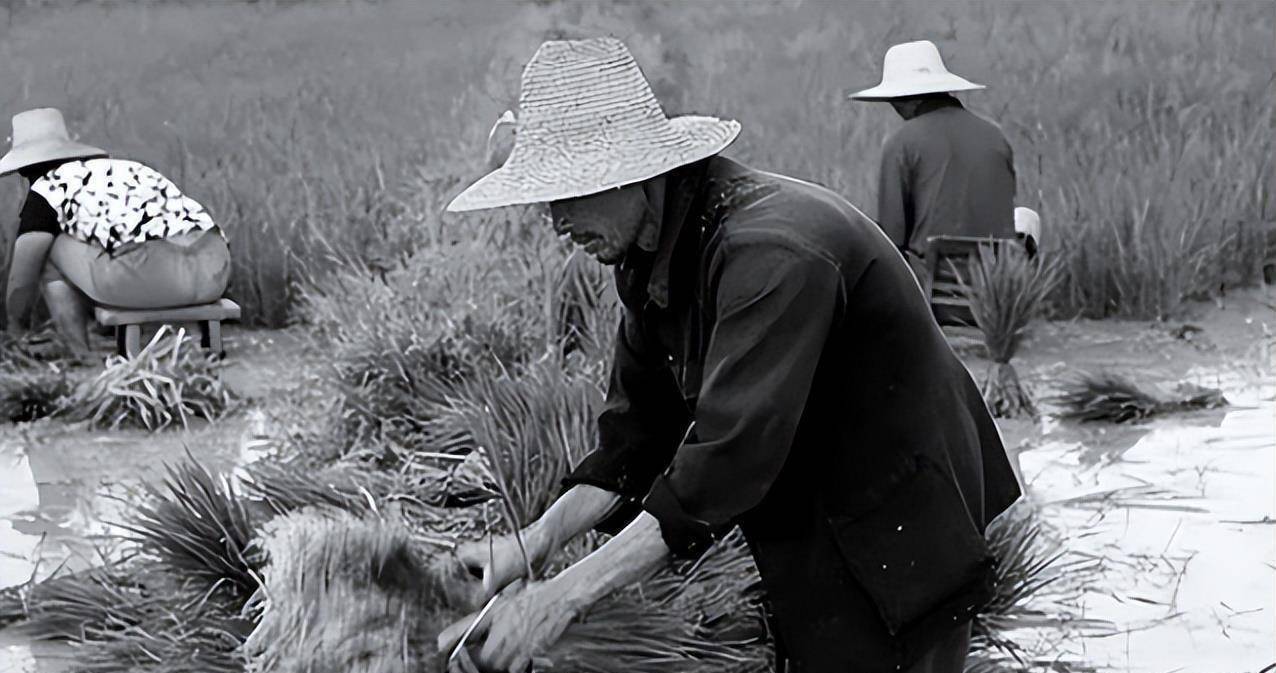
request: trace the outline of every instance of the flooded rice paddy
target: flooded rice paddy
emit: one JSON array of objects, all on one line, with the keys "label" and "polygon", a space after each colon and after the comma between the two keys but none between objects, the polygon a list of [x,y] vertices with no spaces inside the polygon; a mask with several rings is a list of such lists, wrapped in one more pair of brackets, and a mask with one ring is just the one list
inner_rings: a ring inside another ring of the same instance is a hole
[{"label": "flooded rice paddy", "polygon": [[[1276,661],[1276,383],[1272,376],[1270,315],[1255,323],[1252,310],[1210,321],[1217,341],[1201,346],[1165,338],[1161,327],[1070,325],[1050,327],[1030,345],[1018,367],[1040,397],[1066,369],[1120,367],[1138,381],[1189,381],[1223,389],[1231,405],[1225,409],[1166,417],[1129,425],[1056,423],[1047,415],[1039,422],[1009,421],[1002,428],[1029,496],[1037,503],[1047,526],[1073,558],[1088,560],[1091,571],[1074,611],[1095,624],[1061,645],[1060,659],[1081,661],[1099,671],[1140,673],[1261,671]],[[0,428],[0,589],[44,577],[56,570],[87,568],[116,552],[113,534],[137,497],[140,480],[161,477],[164,465],[191,453],[215,469],[229,470],[252,460],[275,430],[261,409],[252,406],[214,425],[152,435],[140,432],[91,433],[53,420]],[[0,673],[40,673],[63,670],[69,653],[60,647],[26,642],[11,632],[0,631]],[[298,366],[279,360],[268,345],[241,354],[240,386],[267,395]],[[982,364],[970,363],[978,377]]]}]

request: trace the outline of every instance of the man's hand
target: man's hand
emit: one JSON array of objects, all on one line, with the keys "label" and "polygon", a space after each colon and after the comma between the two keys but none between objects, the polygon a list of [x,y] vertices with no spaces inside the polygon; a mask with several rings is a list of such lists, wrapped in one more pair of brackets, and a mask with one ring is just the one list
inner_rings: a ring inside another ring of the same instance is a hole
[{"label": "man's hand", "polygon": [[538,570],[563,546],[596,524],[619,502],[619,496],[593,486],[577,485],[552,504],[541,518],[522,531],[522,549],[516,536],[506,535],[469,542],[458,547],[456,554],[467,571],[482,580],[484,601],[517,579],[526,577],[529,563],[533,570]]},{"label": "man's hand", "polygon": [[[598,600],[618,589],[648,577],[666,562],[670,553],[662,538],[658,521],[649,513],[641,512],[631,524],[596,550],[549,581],[512,585],[499,597],[470,636],[467,645],[484,636],[486,640],[474,661],[481,669],[522,673],[534,656],[542,653],[559,638],[575,616]],[[474,620],[473,615],[451,626],[438,635],[437,644],[440,652],[451,652]]]},{"label": "man's hand", "polygon": [[543,527],[533,526],[522,531],[522,548],[520,548],[519,539],[510,534],[476,540],[460,545],[456,551],[458,558],[469,573],[482,581],[482,601],[487,600],[515,581],[526,577],[529,563],[533,570],[538,570],[552,552],[549,536],[543,534]]},{"label": "man's hand", "polygon": [[[533,658],[541,655],[555,643],[579,613],[581,604],[570,587],[557,580],[514,584],[502,595],[472,631],[467,641],[467,646],[482,638],[482,648],[467,650],[471,661],[482,671],[523,673],[532,665]],[[471,615],[446,628],[438,637],[437,644],[439,652],[450,654],[477,616]]]}]

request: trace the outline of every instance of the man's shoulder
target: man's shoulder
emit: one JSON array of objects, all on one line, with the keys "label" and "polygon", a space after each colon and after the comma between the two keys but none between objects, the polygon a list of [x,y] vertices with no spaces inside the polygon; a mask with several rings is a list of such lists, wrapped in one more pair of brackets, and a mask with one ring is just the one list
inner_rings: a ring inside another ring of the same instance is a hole
[{"label": "man's shoulder", "polygon": [[754,197],[736,207],[722,220],[718,237],[724,251],[739,250],[758,246],[784,248],[799,256],[811,255],[834,259],[841,263],[870,251],[873,246],[864,244],[875,233],[876,225],[860,210],[839,194],[821,185],[792,177],[750,169],[755,186]]}]

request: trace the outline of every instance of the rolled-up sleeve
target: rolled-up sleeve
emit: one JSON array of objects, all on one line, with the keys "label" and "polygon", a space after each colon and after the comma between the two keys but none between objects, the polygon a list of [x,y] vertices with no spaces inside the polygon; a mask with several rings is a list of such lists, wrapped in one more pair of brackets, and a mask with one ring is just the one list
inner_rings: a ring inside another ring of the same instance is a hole
[{"label": "rolled-up sleeve", "polygon": [[641,502],[657,475],[668,466],[691,422],[690,415],[673,372],[663,354],[650,346],[636,314],[626,308],[620,323],[606,399],[598,420],[598,446],[564,479],[564,489],[580,484],[591,485],[622,495],[622,504],[595,528],[603,532],[615,533],[641,512]]},{"label": "rolled-up sleeve", "polygon": [[844,292],[839,269],[832,262],[816,254],[763,238],[725,247],[716,294],[717,307],[691,436],[678,448],[667,471],[656,478],[643,506],[660,521],[663,539],[677,557],[697,557],[738,518],[763,500],[786,460],[831,328],[840,315]]}]

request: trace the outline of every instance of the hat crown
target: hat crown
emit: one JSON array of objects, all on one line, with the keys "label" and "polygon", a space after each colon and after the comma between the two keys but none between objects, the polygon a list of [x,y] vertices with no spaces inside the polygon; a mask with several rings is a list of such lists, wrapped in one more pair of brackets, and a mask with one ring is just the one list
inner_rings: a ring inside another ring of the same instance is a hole
[{"label": "hat crown", "polygon": [[625,44],[611,37],[579,40],[544,42],[523,71],[519,113],[513,124],[513,148],[506,157],[500,142],[509,136],[509,122],[503,117],[488,135],[489,163],[501,165],[466,189],[450,202],[447,209],[454,212],[529,203],[543,203],[586,196],[621,186],[635,184],[721,152],[739,135],[740,123],[706,116],[687,115],[669,119]]},{"label": "hat crown", "polygon": [[14,146],[42,140],[48,140],[71,141],[62,113],[56,108],[40,108],[17,113],[12,119],[12,141]]},{"label": "hat crown", "polygon": [[593,146],[635,145],[641,143],[678,143],[682,137],[672,126],[640,68],[625,45],[615,38],[592,38],[583,40],[549,41],[542,44],[524,70],[515,144],[510,159],[516,162],[523,153],[558,152]]},{"label": "hat crown", "polygon": [[922,76],[941,76],[949,73],[936,46],[928,40],[922,40],[892,46],[885,54],[883,68],[883,80],[896,80]]}]

